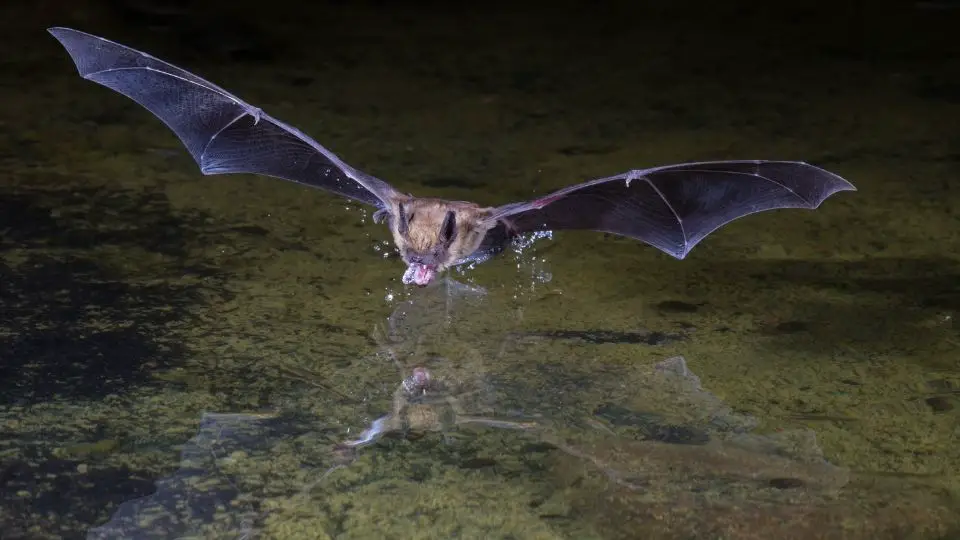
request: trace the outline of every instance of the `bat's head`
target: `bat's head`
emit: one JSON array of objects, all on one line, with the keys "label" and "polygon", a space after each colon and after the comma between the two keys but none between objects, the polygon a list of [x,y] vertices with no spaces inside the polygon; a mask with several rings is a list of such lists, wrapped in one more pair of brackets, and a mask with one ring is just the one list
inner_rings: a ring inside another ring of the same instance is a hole
[{"label": "bat's head", "polygon": [[453,202],[434,199],[409,198],[395,203],[389,218],[389,225],[402,259],[408,266],[403,278],[404,284],[428,285],[436,276],[475,251],[482,241],[489,227],[484,219],[487,211],[471,203]]}]

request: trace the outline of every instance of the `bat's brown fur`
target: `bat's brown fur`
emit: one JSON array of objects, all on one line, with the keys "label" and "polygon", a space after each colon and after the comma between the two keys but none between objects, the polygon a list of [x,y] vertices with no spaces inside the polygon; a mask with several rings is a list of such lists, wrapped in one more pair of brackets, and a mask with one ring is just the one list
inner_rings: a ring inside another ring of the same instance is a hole
[{"label": "bat's brown fur", "polygon": [[[426,264],[434,264],[439,273],[475,252],[483,240],[486,234],[495,223],[488,220],[492,209],[481,207],[473,203],[438,199],[408,197],[395,199],[391,205],[389,222],[394,241],[400,252],[402,258],[409,264],[418,258]],[[442,241],[441,232],[448,210],[455,213],[455,233],[447,245]],[[407,219],[405,235],[401,228],[400,217],[402,213]],[[402,204],[404,212],[399,211]]]}]

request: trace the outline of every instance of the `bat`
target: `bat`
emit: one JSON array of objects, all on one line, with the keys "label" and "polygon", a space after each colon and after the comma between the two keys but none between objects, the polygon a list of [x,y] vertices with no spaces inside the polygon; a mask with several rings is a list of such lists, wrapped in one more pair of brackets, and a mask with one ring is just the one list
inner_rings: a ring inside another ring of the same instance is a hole
[{"label": "bat", "polygon": [[375,207],[374,222],[387,224],[397,249],[407,267],[402,279],[404,284],[428,285],[442,271],[469,262],[482,262],[504,250],[517,236],[540,231],[579,229],[610,233],[636,239],[681,260],[706,236],[731,221],[753,213],[782,208],[815,209],[833,193],[857,190],[841,176],[801,161],[742,160],[693,162],[639,169],[566,187],[537,199],[488,208],[471,202],[416,197],[399,191],[386,182],[350,166],[306,134],[202,78],[141,51],[78,30],[56,27],[47,29],[67,51],[81,76],[126,96],[154,114],[175,133],[205,175],[244,173],[275,177],[318,188]]}]

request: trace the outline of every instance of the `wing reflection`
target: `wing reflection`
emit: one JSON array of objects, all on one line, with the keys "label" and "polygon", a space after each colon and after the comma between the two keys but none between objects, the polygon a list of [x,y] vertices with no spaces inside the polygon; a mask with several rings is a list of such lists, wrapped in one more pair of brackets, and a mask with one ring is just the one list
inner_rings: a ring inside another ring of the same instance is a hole
[{"label": "wing reflection", "polygon": [[185,444],[181,453],[181,464],[177,472],[156,482],[156,491],[149,496],[125,502],[114,513],[109,522],[88,531],[87,540],[128,539],[143,540],[190,537],[209,538],[243,538],[252,534],[253,526],[259,514],[255,501],[239,487],[228,469],[232,462],[253,451],[275,442],[275,438],[266,437],[269,423],[273,417],[269,415],[203,413],[197,435]]}]

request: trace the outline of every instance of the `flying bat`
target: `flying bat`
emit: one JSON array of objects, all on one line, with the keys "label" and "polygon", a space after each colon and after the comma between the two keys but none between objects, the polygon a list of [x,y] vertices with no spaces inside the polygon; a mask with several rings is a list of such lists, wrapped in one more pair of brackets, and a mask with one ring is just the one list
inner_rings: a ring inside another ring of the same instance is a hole
[{"label": "flying bat", "polygon": [[275,177],[326,190],[375,207],[374,222],[387,224],[406,268],[402,282],[425,287],[440,273],[456,265],[486,260],[503,250],[516,236],[539,231],[577,229],[605,232],[637,239],[681,260],[710,233],[740,217],[767,210],[786,208],[814,209],[834,193],[857,189],[840,176],[804,162],[755,160],[693,162],[634,170],[570,186],[533,200],[488,207],[469,202],[417,197],[398,191],[388,183],[352,167],[300,130],[279,120],[216,85],[147,53],[78,30],[56,27],[48,30],[66,49],[81,76],[129,97],[159,118],[177,135],[205,175],[244,173]]}]

